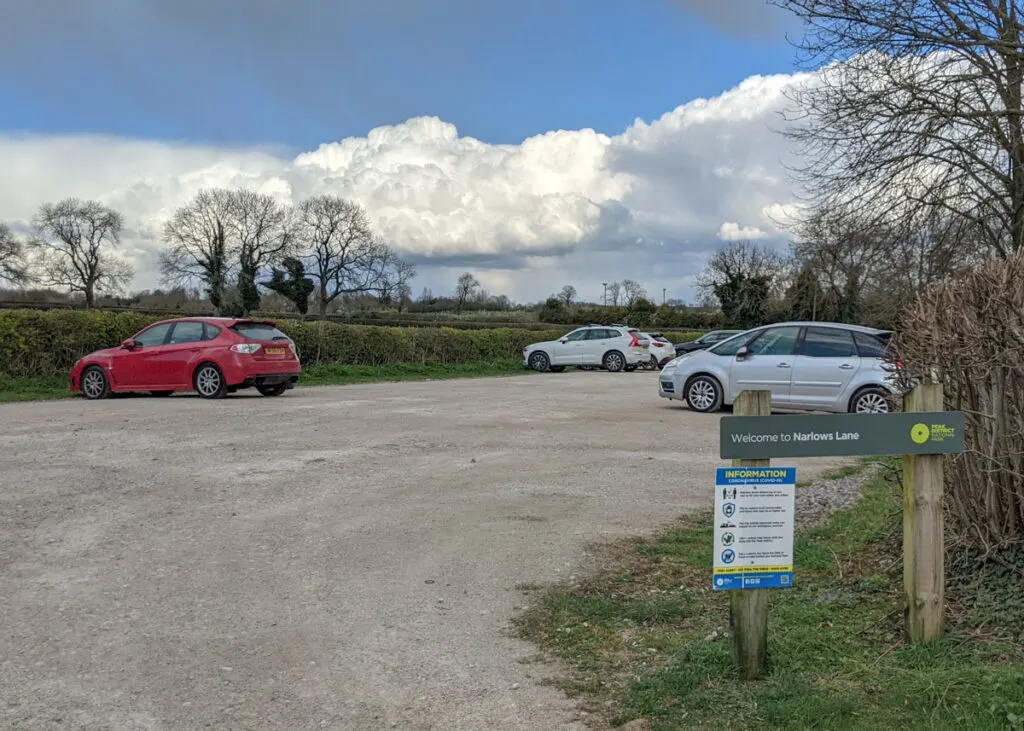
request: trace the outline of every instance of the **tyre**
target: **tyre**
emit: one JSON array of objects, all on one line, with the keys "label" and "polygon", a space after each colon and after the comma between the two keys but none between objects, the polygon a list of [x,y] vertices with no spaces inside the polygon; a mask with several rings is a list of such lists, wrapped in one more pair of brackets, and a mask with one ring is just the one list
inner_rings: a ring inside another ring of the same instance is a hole
[{"label": "tyre", "polygon": [[260,394],[266,397],[275,397],[284,394],[287,389],[287,382],[269,386],[257,386],[257,389]]},{"label": "tyre", "polygon": [[625,358],[622,353],[615,351],[610,351],[604,355],[602,362],[603,367],[610,372],[619,372],[624,370],[626,366]]},{"label": "tyre", "polygon": [[159,397],[163,398],[171,396],[173,393],[173,391],[150,391],[151,395],[155,397]]},{"label": "tyre", "polygon": [[565,371],[567,367],[563,366],[550,366],[549,370],[553,373],[561,373]]},{"label": "tyre", "polygon": [[528,361],[529,367],[535,371],[542,372],[548,371],[550,367],[550,361],[547,355],[542,352],[538,352],[531,354]]},{"label": "tyre", "polygon": [[111,390],[109,380],[104,370],[97,366],[91,366],[84,371],[81,377],[80,388],[81,392],[86,399],[91,400],[96,400],[109,398],[111,394]]},{"label": "tyre", "polygon": [[889,394],[885,389],[878,387],[868,387],[857,392],[851,400],[849,407],[849,413],[890,413],[893,409]]},{"label": "tyre", "polygon": [[652,356],[650,360],[650,364],[649,366],[650,370],[659,370],[660,365],[657,356]]},{"label": "tyre", "polygon": [[698,412],[705,413],[715,412],[722,407],[723,399],[723,391],[721,386],[715,378],[705,375],[698,375],[688,381],[684,389],[685,399],[691,409]]},{"label": "tyre", "polygon": [[224,398],[227,393],[227,386],[221,370],[214,363],[204,363],[197,368],[194,375],[194,387],[199,396],[206,399],[217,399]]}]

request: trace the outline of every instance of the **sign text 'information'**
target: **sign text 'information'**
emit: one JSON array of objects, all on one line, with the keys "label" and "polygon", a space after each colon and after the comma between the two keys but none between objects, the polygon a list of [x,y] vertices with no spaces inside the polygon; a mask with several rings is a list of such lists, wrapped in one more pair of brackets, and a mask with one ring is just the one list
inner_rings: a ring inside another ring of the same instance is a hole
[{"label": "sign text 'information'", "polygon": [[713,588],[717,590],[733,590],[790,587],[793,582],[793,548],[796,469],[791,467],[729,467],[716,470]]}]

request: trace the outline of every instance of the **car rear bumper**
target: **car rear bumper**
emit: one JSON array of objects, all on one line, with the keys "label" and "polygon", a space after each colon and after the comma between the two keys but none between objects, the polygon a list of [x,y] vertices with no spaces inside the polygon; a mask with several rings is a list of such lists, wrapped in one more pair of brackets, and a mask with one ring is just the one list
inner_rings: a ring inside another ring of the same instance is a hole
[{"label": "car rear bumper", "polygon": [[285,382],[294,382],[301,373],[301,366],[296,358],[283,358],[279,360],[263,359],[258,360],[246,354],[234,354],[221,364],[228,387],[241,388],[259,385],[274,385]]},{"label": "car rear bumper", "polygon": [[282,373],[274,373],[270,374],[261,374],[249,376],[238,385],[239,388],[264,387],[279,385],[283,383],[293,384],[297,382],[299,374],[295,373],[290,374]]}]

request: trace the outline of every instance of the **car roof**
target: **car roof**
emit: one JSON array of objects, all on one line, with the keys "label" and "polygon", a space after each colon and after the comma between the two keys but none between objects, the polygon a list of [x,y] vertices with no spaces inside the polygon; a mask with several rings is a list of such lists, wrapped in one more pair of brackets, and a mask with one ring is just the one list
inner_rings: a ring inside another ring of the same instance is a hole
[{"label": "car roof", "polygon": [[888,334],[892,331],[852,324],[832,322],[800,321],[792,321],[772,324],[772,326],[795,326],[818,327],[845,329],[872,335]]},{"label": "car roof", "polygon": [[842,329],[878,336],[891,334],[892,330],[885,330],[852,324],[831,322],[811,321],[786,321],[760,326],[743,332],[759,331],[770,328],[781,327],[816,327]]},{"label": "car roof", "polygon": [[179,322],[200,322],[231,327],[235,325],[245,323],[264,324],[272,326],[276,326],[277,322],[270,320],[249,318],[206,316],[185,316],[181,317],[168,319],[153,323],[154,325],[167,324]]}]

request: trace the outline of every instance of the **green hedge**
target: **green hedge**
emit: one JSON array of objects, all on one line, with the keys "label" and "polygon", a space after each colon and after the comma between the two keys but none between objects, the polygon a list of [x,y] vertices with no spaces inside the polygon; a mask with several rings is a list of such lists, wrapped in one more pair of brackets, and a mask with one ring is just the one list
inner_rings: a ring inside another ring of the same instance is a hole
[{"label": "green hedge", "polygon": [[[401,363],[422,364],[444,364],[518,358],[527,344],[560,337],[570,329],[540,331],[511,328],[483,330],[460,330],[448,328],[386,327],[280,320],[279,328],[294,339],[304,364],[388,365]],[[125,312],[0,310],[0,374],[12,377],[60,375],[66,373],[77,359],[93,351],[116,346],[149,324],[163,318]],[[664,333],[673,343],[696,338],[700,333]]]}]

